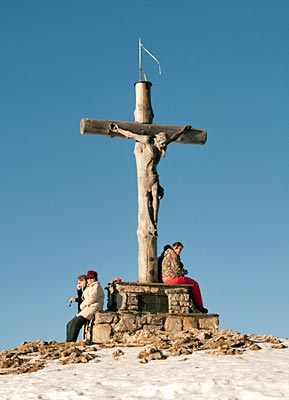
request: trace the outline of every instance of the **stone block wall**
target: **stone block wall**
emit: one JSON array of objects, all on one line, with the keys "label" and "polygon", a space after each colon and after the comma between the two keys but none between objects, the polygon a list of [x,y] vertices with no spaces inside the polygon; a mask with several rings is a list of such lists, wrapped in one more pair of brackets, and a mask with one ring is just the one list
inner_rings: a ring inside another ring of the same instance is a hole
[{"label": "stone block wall", "polygon": [[147,313],[122,311],[112,312],[106,311],[96,313],[94,318],[84,327],[83,338],[95,343],[106,344],[118,342],[118,343],[129,344],[133,343],[142,344],[149,343],[150,338],[155,338],[163,333],[170,334],[174,334],[181,331],[188,332],[193,329],[206,330],[217,330],[219,322],[218,314],[207,314],[195,313],[185,314],[153,313]]}]

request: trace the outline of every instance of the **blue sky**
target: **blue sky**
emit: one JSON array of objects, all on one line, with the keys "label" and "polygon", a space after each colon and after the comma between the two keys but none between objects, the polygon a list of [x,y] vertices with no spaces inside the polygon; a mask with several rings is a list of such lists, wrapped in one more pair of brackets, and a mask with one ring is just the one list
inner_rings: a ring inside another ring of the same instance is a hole
[{"label": "blue sky", "polygon": [[31,1],[10,0],[0,4],[1,81],[0,94],[1,114],[0,185],[0,260],[2,279],[0,349],[18,346],[22,341],[47,340],[65,340],[65,324],[75,315],[76,307],[68,308],[68,300],[75,292],[76,276],[90,269],[97,269],[103,286],[117,275],[128,281],[137,280],[137,192],[135,162],[133,152],[134,142],[97,136],[81,136],[78,123],[82,117],[133,121],[135,101],[134,82],[138,80],[138,37],[160,61],[163,74],[159,76],[157,64],[147,55],[143,54],[143,68],[152,84],[152,102],[156,123],[191,126],[208,129],[208,140],[205,146],[171,144],[159,166],[160,181],[165,190],[159,214],[159,252],[164,245],[178,240],[184,243],[182,259],[191,276],[199,282],[205,306],[212,312],[220,314],[220,327],[248,333],[270,333],[283,337],[289,337],[288,307],[289,257],[289,73],[289,2],[281,0],[256,2],[210,1],[203,2],[191,0],[177,2],[157,1]]}]

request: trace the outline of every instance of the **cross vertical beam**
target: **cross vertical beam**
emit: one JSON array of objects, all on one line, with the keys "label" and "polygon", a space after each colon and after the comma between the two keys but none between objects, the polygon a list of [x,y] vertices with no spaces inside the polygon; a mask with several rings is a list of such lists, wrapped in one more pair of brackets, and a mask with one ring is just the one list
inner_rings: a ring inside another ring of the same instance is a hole
[{"label": "cross vertical beam", "polygon": [[[151,218],[149,214],[147,196],[149,195],[144,184],[146,178],[144,169],[146,168],[143,153],[143,144],[137,141],[136,140],[134,152],[136,160],[138,189],[138,226],[137,230],[138,244],[138,280],[141,282],[150,283],[154,283],[158,281],[157,256],[157,237],[152,231],[150,222]],[[140,81],[135,83],[136,103],[134,113],[135,123],[151,124],[154,116],[151,103],[151,82],[145,81]],[[153,231],[157,230],[157,226],[153,226]]]}]

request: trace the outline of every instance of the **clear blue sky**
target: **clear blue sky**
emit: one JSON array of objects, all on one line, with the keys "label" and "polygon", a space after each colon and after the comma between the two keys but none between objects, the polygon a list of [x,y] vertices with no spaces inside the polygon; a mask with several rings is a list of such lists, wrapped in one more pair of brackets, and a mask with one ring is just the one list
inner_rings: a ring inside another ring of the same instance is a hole
[{"label": "clear blue sky", "polygon": [[156,123],[193,126],[208,129],[208,140],[205,146],[171,144],[159,167],[160,180],[165,189],[159,216],[159,251],[166,244],[178,240],[184,242],[183,261],[190,273],[200,284],[205,305],[211,312],[220,314],[220,327],[248,333],[270,333],[283,337],[289,337],[288,300],[289,262],[289,2],[285,0],[241,1],[140,1],[10,0],[0,4],[1,81],[0,94],[1,113],[0,182],[0,260],[2,281],[0,349],[18,346],[20,342],[40,339],[64,341],[66,323],[75,315],[76,307],[68,308],[68,298],[74,294],[77,275],[96,268],[103,286],[117,275],[132,282],[137,279],[137,191],[133,141],[79,135],[80,118],[111,119],[132,121],[135,102],[134,82],[138,80],[138,37],[142,36],[143,44],[161,61],[162,75],[158,75],[158,65],[144,53],[142,66],[152,84],[152,101]]}]

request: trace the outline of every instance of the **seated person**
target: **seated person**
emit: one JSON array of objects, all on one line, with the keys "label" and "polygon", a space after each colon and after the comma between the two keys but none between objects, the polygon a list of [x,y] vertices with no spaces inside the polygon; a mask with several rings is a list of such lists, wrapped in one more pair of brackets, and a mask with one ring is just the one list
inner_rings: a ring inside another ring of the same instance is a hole
[{"label": "seated person", "polygon": [[198,282],[189,277],[183,276],[188,273],[183,267],[183,265],[180,259],[180,254],[183,248],[182,243],[176,241],[173,246],[167,249],[164,253],[162,263],[162,279],[164,284],[192,284],[191,292],[191,296],[194,304],[200,312],[206,313],[209,311],[203,307],[203,302]]},{"label": "seated person", "polygon": [[162,276],[162,264],[164,257],[164,255],[167,249],[171,248],[171,246],[167,244],[167,245],[164,246],[163,251],[159,257],[158,258],[158,278],[157,282],[159,283],[163,283]]},{"label": "seated person", "polygon": [[87,285],[87,279],[86,275],[79,275],[77,279],[77,297],[71,297],[69,301],[70,303],[75,302],[79,303],[78,304],[78,312],[81,312],[80,305],[83,299],[82,298],[83,293]]},{"label": "seated person", "polygon": [[101,285],[98,281],[98,275],[96,271],[92,270],[88,271],[86,276],[88,284],[85,289],[82,296],[82,301],[80,304],[80,311],[72,320],[68,322],[67,327],[67,331],[66,342],[76,342],[79,333],[84,324],[88,322],[94,315],[97,311],[101,311],[103,309],[104,299],[104,292]]}]

